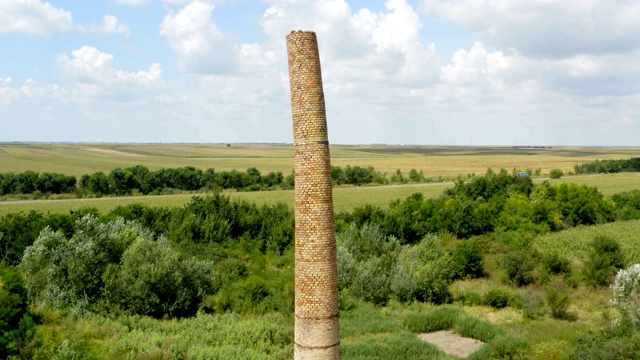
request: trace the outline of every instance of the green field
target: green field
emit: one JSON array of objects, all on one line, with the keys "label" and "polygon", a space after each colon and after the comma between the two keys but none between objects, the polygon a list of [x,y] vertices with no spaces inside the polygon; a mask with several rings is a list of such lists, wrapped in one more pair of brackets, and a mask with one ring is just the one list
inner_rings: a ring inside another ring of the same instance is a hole
[{"label": "green field", "polygon": [[[228,148],[226,144],[84,144],[5,143],[0,145],[0,172],[46,171],[78,176],[99,171],[108,172],[117,167],[128,167],[140,164],[152,169],[191,166],[202,169],[213,168],[220,170],[245,170],[250,167],[257,167],[261,172],[280,171],[289,175],[293,168],[293,145],[232,144]],[[372,166],[378,171],[390,173],[399,168],[406,174],[412,168],[424,172],[425,176],[452,178],[470,173],[483,174],[489,166],[494,169],[541,170],[544,175],[554,168],[571,171],[576,164],[588,162],[598,159],[625,159],[640,156],[640,148],[602,147],[564,147],[542,148],[447,146],[352,146],[332,145],[331,149],[332,165],[341,166],[351,165]]]}]

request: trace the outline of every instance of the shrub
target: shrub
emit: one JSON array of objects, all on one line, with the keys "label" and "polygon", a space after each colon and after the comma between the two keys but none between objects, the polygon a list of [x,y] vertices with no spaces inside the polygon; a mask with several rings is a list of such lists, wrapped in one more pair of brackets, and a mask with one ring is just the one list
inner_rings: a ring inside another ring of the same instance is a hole
[{"label": "shrub", "polygon": [[523,303],[523,317],[527,319],[533,320],[542,317],[544,314],[542,308],[543,302],[542,298],[538,293],[533,291],[527,290],[522,297]]},{"label": "shrub", "polygon": [[[140,237],[134,241],[122,256],[122,262],[119,268],[112,264],[105,274],[105,291],[124,308],[130,310],[134,313],[161,317],[165,315],[172,316],[182,316],[195,314],[204,297],[210,289],[210,281],[212,264],[191,259],[185,261],[181,261],[177,252],[170,248],[168,241],[162,238],[156,241],[144,237]],[[251,296],[257,291],[251,286],[249,290]]]},{"label": "shrub", "polygon": [[590,244],[590,249],[587,260],[584,262],[583,275],[587,283],[593,286],[602,286],[610,284],[612,279],[618,270],[624,268],[624,257],[619,242],[610,237],[602,235],[597,235]]},{"label": "shrub", "polygon": [[450,295],[448,287],[452,280],[451,256],[442,248],[440,239],[434,235],[426,235],[419,244],[403,246],[398,258],[398,264],[391,288],[395,295],[402,301],[416,300],[433,302],[439,304],[450,301]]},{"label": "shrub", "polygon": [[547,287],[546,292],[547,305],[549,306],[551,316],[555,319],[572,321],[576,320],[576,315],[568,311],[571,300],[566,290],[566,287],[562,284],[555,284]]},{"label": "shrub", "polygon": [[557,275],[560,274],[570,274],[571,270],[571,265],[570,261],[566,258],[561,256],[556,253],[547,255],[543,259],[543,265],[546,270],[551,274]]},{"label": "shrub", "polygon": [[8,356],[17,354],[20,349],[21,338],[19,328],[20,324],[27,318],[30,320],[30,316],[26,314],[27,310],[27,306],[26,291],[23,285],[19,269],[5,265],[4,263],[0,262],[0,358],[7,358]]},{"label": "shrub", "polygon": [[550,171],[549,176],[552,179],[557,179],[561,178],[564,174],[564,172],[560,169],[555,168]]},{"label": "shrub", "polygon": [[465,240],[458,243],[451,259],[454,278],[470,279],[475,278],[479,278],[484,276],[483,255],[481,247],[477,240]]},{"label": "shrub", "polygon": [[509,291],[504,289],[499,288],[497,289],[493,289],[486,293],[483,299],[484,303],[494,308],[498,309],[506,307],[509,303],[509,301],[512,296]]},{"label": "shrub", "polygon": [[635,264],[625,270],[621,270],[616,274],[614,282],[611,286],[613,294],[613,304],[620,312],[624,319],[631,321],[640,330],[640,264]]},{"label": "shrub", "polygon": [[536,268],[536,263],[533,255],[531,252],[523,250],[516,250],[506,255],[505,255],[500,265],[506,272],[507,280],[511,283],[517,286],[524,286],[530,284],[533,280],[532,271]]}]

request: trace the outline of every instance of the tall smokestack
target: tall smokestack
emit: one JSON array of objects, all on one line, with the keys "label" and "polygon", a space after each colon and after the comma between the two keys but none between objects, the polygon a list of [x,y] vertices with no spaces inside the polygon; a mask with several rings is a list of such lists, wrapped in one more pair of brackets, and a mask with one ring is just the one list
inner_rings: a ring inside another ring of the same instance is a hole
[{"label": "tall smokestack", "polygon": [[339,311],[336,245],[326,115],[317,38],[314,32],[298,31],[289,33],[286,39],[288,55],[294,135],[295,209],[295,346],[294,359],[339,359]]}]

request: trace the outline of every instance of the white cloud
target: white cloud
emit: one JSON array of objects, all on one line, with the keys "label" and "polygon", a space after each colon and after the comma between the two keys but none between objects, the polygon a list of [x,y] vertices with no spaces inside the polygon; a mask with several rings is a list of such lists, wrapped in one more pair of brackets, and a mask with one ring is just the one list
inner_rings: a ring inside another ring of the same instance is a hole
[{"label": "white cloud", "polygon": [[164,18],[160,26],[160,33],[168,42],[177,55],[180,68],[185,72],[202,73],[219,73],[230,70],[233,66],[234,54],[233,44],[219,28],[212,19],[212,14],[214,10],[214,5],[200,1],[194,1],[180,10],[177,14],[171,13]]},{"label": "white cloud", "polygon": [[71,52],[72,58],[65,54],[59,55],[57,61],[62,74],[75,81],[75,87],[80,97],[104,96],[124,100],[132,100],[138,98],[141,93],[162,88],[165,86],[161,66],[155,63],[151,65],[148,71],[141,70],[136,72],[129,72],[113,68],[114,55],[102,52],[92,46],[84,46]]},{"label": "white cloud", "polygon": [[43,2],[39,0],[2,0],[0,3],[0,36],[12,33],[19,33],[32,36],[46,37],[61,33],[75,32],[117,34],[129,35],[129,30],[125,25],[119,24],[117,18],[111,15],[104,16],[102,25],[81,25],[74,23],[71,12],[60,8],[56,8],[48,2]]},{"label": "white cloud", "polygon": [[473,32],[482,34],[490,45],[495,46],[502,50],[516,48],[526,56],[556,58],[584,54],[601,54],[630,52],[640,48],[640,2],[634,1],[589,0],[579,1],[549,0],[518,1],[508,0],[460,0],[456,1],[434,0],[425,0],[424,5],[427,13],[461,25]]}]

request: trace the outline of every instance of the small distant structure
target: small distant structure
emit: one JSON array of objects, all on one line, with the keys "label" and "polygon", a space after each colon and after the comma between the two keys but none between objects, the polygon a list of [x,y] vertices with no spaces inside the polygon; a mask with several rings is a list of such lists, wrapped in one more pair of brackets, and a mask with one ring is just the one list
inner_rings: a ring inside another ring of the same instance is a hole
[{"label": "small distant structure", "polygon": [[227,148],[230,148],[231,146],[230,142],[229,144],[228,142],[226,145]]},{"label": "small distant structure", "polygon": [[530,176],[529,172],[519,172],[515,175],[517,175],[517,177],[528,177]]}]

